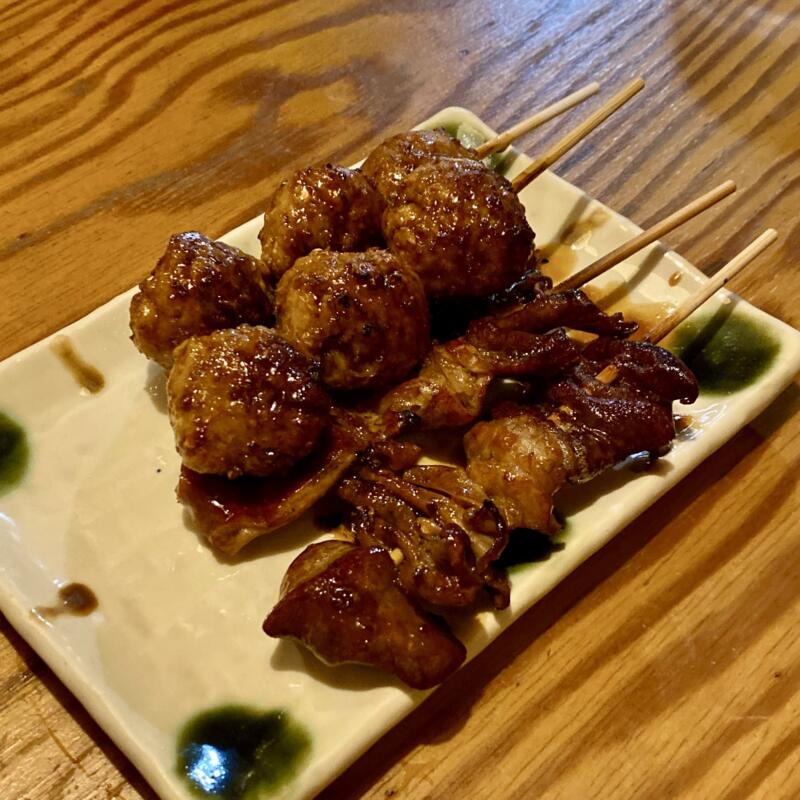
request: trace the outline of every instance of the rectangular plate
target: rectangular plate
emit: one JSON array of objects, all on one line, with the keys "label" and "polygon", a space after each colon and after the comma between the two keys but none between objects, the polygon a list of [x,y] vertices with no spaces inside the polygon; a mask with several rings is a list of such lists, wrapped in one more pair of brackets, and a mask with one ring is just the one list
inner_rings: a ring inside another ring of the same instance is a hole
[{"label": "rectangular plate", "polygon": [[[298,798],[312,796],[425,698],[425,693],[408,691],[376,671],[361,666],[324,667],[295,644],[268,639],[259,628],[292,558],[319,535],[307,518],[248,547],[234,561],[215,554],[187,525],[173,492],[180,468],[164,406],[163,375],[137,352],[129,340],[128,307],[133,291],[123,294],[64,330],[80,355],[103,372],[107,388],[93,396],[82,390],[52,351],[50,337],[0,363],[1,408],[26,430],[32,458],[23,481],[0,498],[0,609],[86,707],[164,799],[192,797],[176,766],[176,736],[192,715],[225,703],[286,710],[308,730],[310,753],[278,796]],[[780,348],[766,371],[746,389],[726,395],[703,395],[691,409],[693,434],[679,437],[672,452],[650,474],[614,469],[588,485],[564,493],[559,504],[570,520],[562,549],[543,562],[513,569],[512,607],[501,613],[484,612],[454,626],[473,656],[547,592],[767,406],[800,370],[800,333],[727,293],[710,301],[715,309],[726,304],[772,339]],[[551,173],[544,174],[521,194],[539,246],[570,239],[553,257],[577,269],[637,233],[641,229]],[[633,302],[679,302],[706,279],[681,257],[655,245],[596,283],[606,296],[628,278]],[[89,616],[41,620],[31,609],[55,602],[57,588],[67,582],[85,582],[99,597],[99,609]],[[470,112],[451,107],[420,126],[461,126],[489,137],[492,132]],[[229,233],[223,240],[257,254],[258,218]],[[511,177],[530,160],[513,154],[505,163]]]}]

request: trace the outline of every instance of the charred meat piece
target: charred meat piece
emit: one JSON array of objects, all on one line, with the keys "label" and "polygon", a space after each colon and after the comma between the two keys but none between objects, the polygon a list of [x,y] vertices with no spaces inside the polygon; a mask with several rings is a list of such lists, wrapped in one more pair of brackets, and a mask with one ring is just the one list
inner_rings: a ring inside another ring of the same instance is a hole
[{"label": "charred meat piece", "polygon": [[464,158],[474,158],[473,152],[443,130],[407,131],[388,138],[372,151],[361,167],[363,174],[371,181],[385,202],[391,205],[396,202],[400,185],[409,173],[422,164],[439,157]]},{"label": "charred meat piece", "polygon": [[272,318],[272,290],[262,278],[263,266],[260,261],[233,247],[211,240],[196,231],[172,236],[164,253],[151,273],[139,286],[139,291],[131,301],[130,320],[133,342],[143,354],[167,368],[172,364],[174,348],[189,337],[202,335],[244,323],[267,324]]},{"label": "charred meat piece", "polygon": [[506,528],[492,504],[484,499],[475,506],[459,504],[442,492],[412,483],[389,471],[363,468],[356,475],[345,479],[339,487],[339,495],[354,506],[351,528],[357,543],[363,547],[381,547],[397,555],[398,573],[401,585],[405,592],[430,607],[446,609],[464,608],[475,604],[486,588],[498,609],[508,606],[510,591],[505,575],[493,567],[491,562],[501,553],[507,539]]},{"label": "charred meat piece", "polygon": [[469,478],[464,469],[444,465],[417,465],[403,471],[403,479],[419,489],[427,489],[439,495],[433,501],[438,516],[462,527],[467,533],[479,569],[484,570],[490,567],[500,556],[508,541],[507,528],[497,509],[480,486]]},{"label": "charred meat piece", "polygon": [[330,426],[323,434],[313,454],[282,475],[270,478],[241,477],[233,481],[218,475],[200,474],[183,466],[177,490],[178,498],[189,510],[195,524],[217,550],[233,555],[254,539],[278,529],[298,518],[332,489],[356,459],[356,453],[366,447],[370,434],[347,415],[334,410],[334,417]]},{"label": "charred meat piece", "polygon": [[389,248],[403,264],[419,273],[430,299],[484,297],[500,291],[519,279],[527,270],[532,253],[534,235],[526,219],[525,210],[508,181],[476,161],[462,158],[441,158],[423,164],[408,174],[399,186],[397,200],[385,210],[382,220],[383,231]]},{"label": "charred meat piece", "polygon": [[320,361],[322,381],[330,387],[343,390],[382,388],[396,383],[406,377],[421,360],[430,347],[428,305],[421,281],[413,271],[403,267],[390,252],[372,249],[364,253],[335,252],[318,250],[298,260],[280,281],[276,294],[277,331],[307,357]]},{"label": "charred meat piece", "polygon": [[[687,367],[665,349],[641,342],[599,342],[586,348],[588,356],[572,370],[572,374],[552,384],[547,393],[547,403],[535,407],[506,409],[497,419],[475,425],[464,438],[469,476],[483,487],[501,511],[508,525],[552,532],[558,527],[552,515],[554,493],[566,482],[582,483],[631,455],[644,451],[659,455],[667,449],[675,435],[672,408],[673,400],[693,401],[697,394],[697,383]],[[611,364],[618,372],[618,378],[609,385],[594,376]]]},{"label": "charred meat piece", "polygon": [[268,203],[263,227],[259,235],[262,245],[262,259],[276,280],[290,268],[296,260],[317,248],[348,251],[355,251],[382,244],[380,222],[381,200],[370,183],[358,172],[343,167],[326,164],[300,170],[280,184]]},{"label": "charred meat piece", "polygon": [[273,331],[264,327],[243,325],[236,328],[188,339],[177,348],[167,384],[170,420],[175,434],[177,448],[185,465],[196,472],[218,474],[233,478],[242,475],[270,475],[285,469],[309,455],[329,422],[330,400],[317,381],[312,365],[296,350]]},{"label": "charred meat piece", "polygon": [[391,557],[384,549],[365,548],[337,541],[329,541],[310,546],[292,563],[283,582],[281,598],[264,622],[263,630],[271,637],[293,637],[311,649],[319,658],[330,664],[353,662],[369,664],[393,674],[412,688],[428,689],[443,681],[461,665],[467,655],[464,646],[448,631],[443,622],[421,610],[395,584],[396,570]]}]

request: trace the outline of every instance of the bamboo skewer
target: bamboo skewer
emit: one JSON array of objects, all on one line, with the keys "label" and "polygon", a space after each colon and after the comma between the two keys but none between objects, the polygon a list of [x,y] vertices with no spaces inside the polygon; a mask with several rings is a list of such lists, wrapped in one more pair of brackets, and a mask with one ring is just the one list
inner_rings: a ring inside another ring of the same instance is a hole
[{"label": "bamboo skewer", "polygon": [[580,287],[609,270],[642,249],[709,208],[731,194],[736,190],[735,182],[728,180],[667,217],[573,275],[567,278],[554,288],[554,291],[566,291]]},{"label": "bamboo skewer", "polygon": [[[653,342],[662,342],[675,328],[718,291],[731,279],[773,243],[777,238],[777,230],[767,229],[716,273],[706,285],[647,333],[638,338],[642,341]],[[617,376],[617,368],[611,365],[603,369],[596,377],[600,381],[609,385]]]},{"label": "bamboo skewer", "polygon": [[476,148],[475,152],[476,158],[481,159],[496,152],[502,151],[512,142],[526,133],[531,131],[579,104],[599,91],[600,86],[598,82],[593,82],[536,112],[526,119]]},{"label": "bamboo skewer", "polygon": [[765,231],[733,258],[710,279],[709,283],[705,286],[695,295],[687,299],[682,305],[643,336],[643,340],[653,342],[660,342],[667,336],[682,322],[719,290],[732,278],[766,249],[774,243],[778,235],[776,230],[770,228]]},{"label": "bamboo skewer", "polygon": [[516,192],[520,191],[571,149],[646,86],[642,77],[637,77],[564,137],[512,180],[512,186]]}]

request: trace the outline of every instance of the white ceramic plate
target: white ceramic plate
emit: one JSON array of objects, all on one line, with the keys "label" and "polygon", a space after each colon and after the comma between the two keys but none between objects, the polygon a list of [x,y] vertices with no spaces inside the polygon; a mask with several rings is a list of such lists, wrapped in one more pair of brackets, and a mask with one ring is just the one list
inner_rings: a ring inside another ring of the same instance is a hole
[{"label": "white ceramic plate", "polygon": [[[294,798],[311,797],[424,698],[365,667],[325,668],[293,644],[266,638],[259,626],[277,598],[279,582],[292,558],[318,535],[306,519],[251,546],[235,561],[220,558],[187,526],[174,494],[179,465],[166,415],[159,373],[135,349],[128,339],[128,291],[64,330],[80,355],[103,372],[107,388],[93,396],[82,390],[52,351],[49,338],[0,363],[0,410],[19,422],[27,433],[31,454],[25,479],[0,498],[0,609],[87,708],[165,800],[191,797],[188,781],[176,768],[176,739],[183,725],[195,714],[226,704],[241,704],[264,710],[283,709],[306,730],[311,745],[291,778],[268,794]],[[680,437],[670,455],[650,474],[617,469],[561,499],[569,521],[564,548],[545,561],[514,569],[512,607],[501,613],[484,612],[461,629],[472,657],[577,566],[752,419],[787,385],[800,367],[800,334],[747,304],[724,294],[715,300],[774,342],[777,352],[761,376],[747,388],[724,395],[703,394],[691,410],[693,435]],[[540,246],[563,240],[571,224],[573,244],[559,251],[578,268],[638,232],[638,227],[549,172],[521,193]],[[608,292],[625,277],[633,279],[635,301],[679,301],[705,279],[681,257],[655,246],[600,282]],[[54,602],[58,587],[69,582],[87,583],[99,598],[99,609],[87,617],[60,616],[46,621],[31,613],[34,607]],[[490,130],[466,110],[447,108],[424,125],[462,125],[490,136]],[[257,253],[258,219],[227,234],[224,241]],[[224,782],[224,764],[214,773],[214,751],[207,751],[207,782]],[[528,160],[520,156],[510,164],[510,175],[522,169]]]}]

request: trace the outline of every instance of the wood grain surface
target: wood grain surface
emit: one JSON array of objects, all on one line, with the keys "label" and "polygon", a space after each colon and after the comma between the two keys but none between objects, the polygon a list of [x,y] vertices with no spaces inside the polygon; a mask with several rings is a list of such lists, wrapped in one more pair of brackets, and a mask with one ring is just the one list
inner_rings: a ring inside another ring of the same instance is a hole
[{"label": "wood grain surface", "polygon": [[[800,328],[800,10],[796,0],[433,2],[359,0],[294,2],[5,0],[0,10],[0,356],[7,356],[81,316],[145,276],[172,232],[195,228],[216,236],[256,214],[281,175],[317,159],[352,163],[389,132],[406,128],[447,104],[466,105],[499,129],[593,78],[603,82],[606,93],[641,72],[649,89],[563,161],[556,171],[643,225],[729,177],[739,184],[738,196],[672,235],[669,244],[710,273],[769,225],[782,234],[770,256],[735,281],[732,288],[763,309]],[[324,792],[325,798],[751,798],[800,798],[800,439],[797,422],[800,385],[794,384],[760,417],[555,590]],[[5,621],[0,642],[0,799],[5,800],[154,798],[140,776]],[[530,154],[556,140],[560,125],[552,124],[523,142]]]}]

